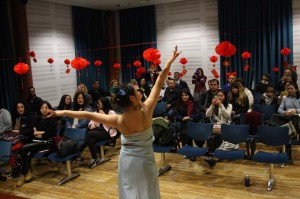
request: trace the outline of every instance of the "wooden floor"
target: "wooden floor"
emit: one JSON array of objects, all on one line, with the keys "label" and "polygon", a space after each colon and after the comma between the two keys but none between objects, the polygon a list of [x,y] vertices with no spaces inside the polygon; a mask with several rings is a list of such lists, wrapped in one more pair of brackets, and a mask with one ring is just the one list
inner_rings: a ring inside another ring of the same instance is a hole
[{"label": "wooden floor", "polygon": [[[268,165],[253,162],[249,160],[233,161],[225,161],[219,162],[212,170],[202,158],[198,158],[196,162],[192,162],[177,154],[166,154],[166,160],[173,167],[170,171],[159,177],[161,195],[162,199],[170,199],[227,198],[290,198],[299,198],[300,190],[300,146],[296,146],[293,151],[294,159],[294,164],[281,168],[277,165],[274,166],[274,173],[277,180],[273,191],[266,191],[266,185],[268,177]],[[107,156],[111,157],[111,160],[93,169],[88,169],[89,155],[87,149],[83,156],[87,158],[81,165],[77,164],[73,164],[73,169],[80,172],[81,176],[59,187],[58,182],[63,176],[64,166],[58,169],[56,164],[51,164],[45,161],[38,165],[36,161],[33,162],[34,176],[34,180],[20,188],[16,188],[17,179],[13,179],[9,178],[6,182],[0,182],[0,191],[23,197],[43,199],[58,198],[66,199],[69,198],[97,198],[114,199],[118,198],[117,171],[118,157],[120,147],[119,143],[115,148],[108,147]],[[250,187],[244,187],[244,175],[250,175],[251,183]],[[160,154],[155,154],[157,165],[160,166]],[[260,144],[257,148],[263,148]]]}]

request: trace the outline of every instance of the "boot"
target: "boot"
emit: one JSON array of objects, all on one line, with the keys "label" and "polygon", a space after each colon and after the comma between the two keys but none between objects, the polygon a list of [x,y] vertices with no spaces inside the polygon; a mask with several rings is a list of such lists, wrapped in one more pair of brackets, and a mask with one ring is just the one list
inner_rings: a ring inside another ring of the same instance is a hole
[{"label": "boot", "polygon": [[32,168],[30,168],[27,173],[25,179],[26,182],[30,182],[31,181],[33,177],[32,172]]},{"label": "boot", "polygon": [[21,175],[16,185],[18,187],[24,186],[23,185],[25,182],[25,177],[22,175]]}]

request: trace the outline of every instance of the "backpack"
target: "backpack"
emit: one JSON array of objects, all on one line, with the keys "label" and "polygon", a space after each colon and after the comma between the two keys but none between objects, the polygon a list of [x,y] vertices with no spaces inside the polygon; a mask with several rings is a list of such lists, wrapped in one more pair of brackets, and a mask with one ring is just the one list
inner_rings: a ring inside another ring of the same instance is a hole
[{"label": "backpack", "polygon": [[157,118],[153,119],[153,125],[152,123],[153,132],[155,139],[153,143],[154,145],[163,146],[173,146],[175,143],[175,135],[173,131],[174,128],[172,128],[168,126],[168,122],[163,118],[159,117],[161,118]]}]

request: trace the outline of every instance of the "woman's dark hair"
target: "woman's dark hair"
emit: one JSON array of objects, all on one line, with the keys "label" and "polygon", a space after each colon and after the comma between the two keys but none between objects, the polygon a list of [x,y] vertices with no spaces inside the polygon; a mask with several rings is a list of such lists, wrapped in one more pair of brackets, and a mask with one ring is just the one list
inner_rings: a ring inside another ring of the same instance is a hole
[{"label": "woman's dark hair", "polygon": [[17,105],[19,104],[23,104],[24,108],[24,115],[30,114],[29,113],[29,111],[27,103],[21,100],[19,100],[15,102],[12,110],[12,117],[13,121],[20,116],[17,110]]},{"label": "woman's dark hair", "polygon": [[71,103],[68,105],[65,104],[65,100],[67,96],[68,97],[69,96],[71,100],[71,96],[69,95],[63,95],[60,100],[59,104],[57,108],[57,110],[70,110],[71,108]]},{"label": "woman's dark hair", "polygon": [[197,68],[196,71],[197,74],[200,70],[202,73],[203,76],[204,74],[203,69],[201,68]]},{"label": "woman's dark hair", "polygon": [[[75,94],[74,99],[74,110],[79,110],[81,107],[82,109],[87,106],[87,102],[85,93],[81,92],[79,92]],[[84,103],[81,105],[78,104],[77,100],[79,95],[82,95],[83,97]]]},{"label": "woman's dark hair", "polygon": [[194,99],[189,89],[187,88],[183,88],[181,91],[179,96],[179,100],[177,101],[182,102],[182,97],[181,97],[183,93],[184,93],[188,95],[190,100],[194,100]]},{"label": "woman's dark hair", "polygon": [[123,109],[124,109],[132,105],[132,102],[130,100],[130,96],[135,96],[135,91],[134,87],[130,84],[126,84],[128,85],[124,85],[120,86],[120,87],[116,94],[117,96],[117,104]]},{"label": "woman's dark hair", "polygon": [[[300,97],[299,87],[298,87],[297,83],[293,82],[291,82],[289,86],[292,86],[290,85],[295,86],[293,87],[297,90],[296,93],[296,98],[299,99]],[[288,96],[290,96],[289,94]]]},{"label": "woman's dark hair", "polygon": [[145,93],[143,89],[137,89],[137,91],[139,91],[142,95],[142,97],[141,101],[144,102],[146,100],[145,95]]},{"label": "woman's dark hair", "polygon": [[47,101],[42,101],[39,105],[39,107],[38,116],[42,116],[41,112],[40,111],[41,107],[45,104],[47,105],[49,109],[53,110],[52,105]]},{"label": "woman's dark hair", "polygon": [[226,91],[222,89],[223,90],[221,90],[216,93],[222,92],[224,94],[225,98],[223,102],[222,103],[226,109],[228,106],[227,93]]},{"label": "woman's dark hair", "polygon": [[112,107],[110,102],[108,98],[106,97],[101,97],[97,99],[99,100],[102,102],[103,108],[103,110],[107,115],[109,111],[112,110]]}]

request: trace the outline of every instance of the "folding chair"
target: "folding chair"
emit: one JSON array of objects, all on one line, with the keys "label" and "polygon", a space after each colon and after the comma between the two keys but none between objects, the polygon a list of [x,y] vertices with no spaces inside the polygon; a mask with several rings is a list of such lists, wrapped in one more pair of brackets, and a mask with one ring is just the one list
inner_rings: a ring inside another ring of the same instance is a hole
[{"label": "folding chair", "polygon": [[[234,144],[239,144],[243,142],[246,142],[248,136],[249,130],[249,125],[232,125],[222,124],[221,127],[221,136],[224,141],[227,141]],[[217,158],[220,159],[233,160],[244,159],[245,154],[245,150],[241,150],[237,149],[239,150],[231,150],[227,151],[223,150],[216,150],[213,155]]]},{"label": "folding chair", "polygon": [[[213,124],[211,123],[200,123],[188,122],[187,125],[187,133],[190,138],[196,141],[206,141],[211,138],[213,130]],[[198,147],[188,146],[184,146],[177,151],[180,155],[183,155],[191,157],[197,157],[206,155],[208,148],[206,147]]]},{"label": "folding chair", "polygon": [[[10,159],[11,153],[11,149],[12,143],[10,142],[4,141],[0,141],[0,165],[1,167],[7,164],[8,164],[8,163]],[[4,181],[3,182],[7,180],[7,178],[3,176],[2,177],[2,173],[5,171],[2,169],[0,169],[0,181]]]},{"label": "folding chair", "polygon": [[289,143],[289,139],[288,128],[282,127],[258,126],[258,134],[261,142],[266,145],[271,146],[282,146],[283,148],[282,152],[281,153],[277,152],[271,152],[259,151],[253,156],[253,160],[262,163],[270,163],[269,178],[267,185],[267,191],[271,191],[274,185],[275,181],[273,173],[273,168],[274,164],[282,164],[286,162],[287,160],[287,154],[285,151],[285,145]]},{"label": "folding chair", "polygon": [[158,117],[164,117],[166,112],[166,108],[167,102],[158,102],[155,107],[153,113],[153,118]]},{"label": "folding chair", "polygon": [[[71,161],[75,159],[76,159],[77,153],[71,154],[65,157],[58,157],[57,153],[53,153],[48,156],[48,159],[53,162],[66,162],[67,174],[64,178],[59,181],[58,185],[61,185],[72,179],[76,178],[77,177],[81,175],[77,172],[72,172],[71,165]],[[78,146],[82,145],[84,141],[86,134],[86,129],[67,128],[66,129],[65,135],[73,139],[78,141]]]}]

